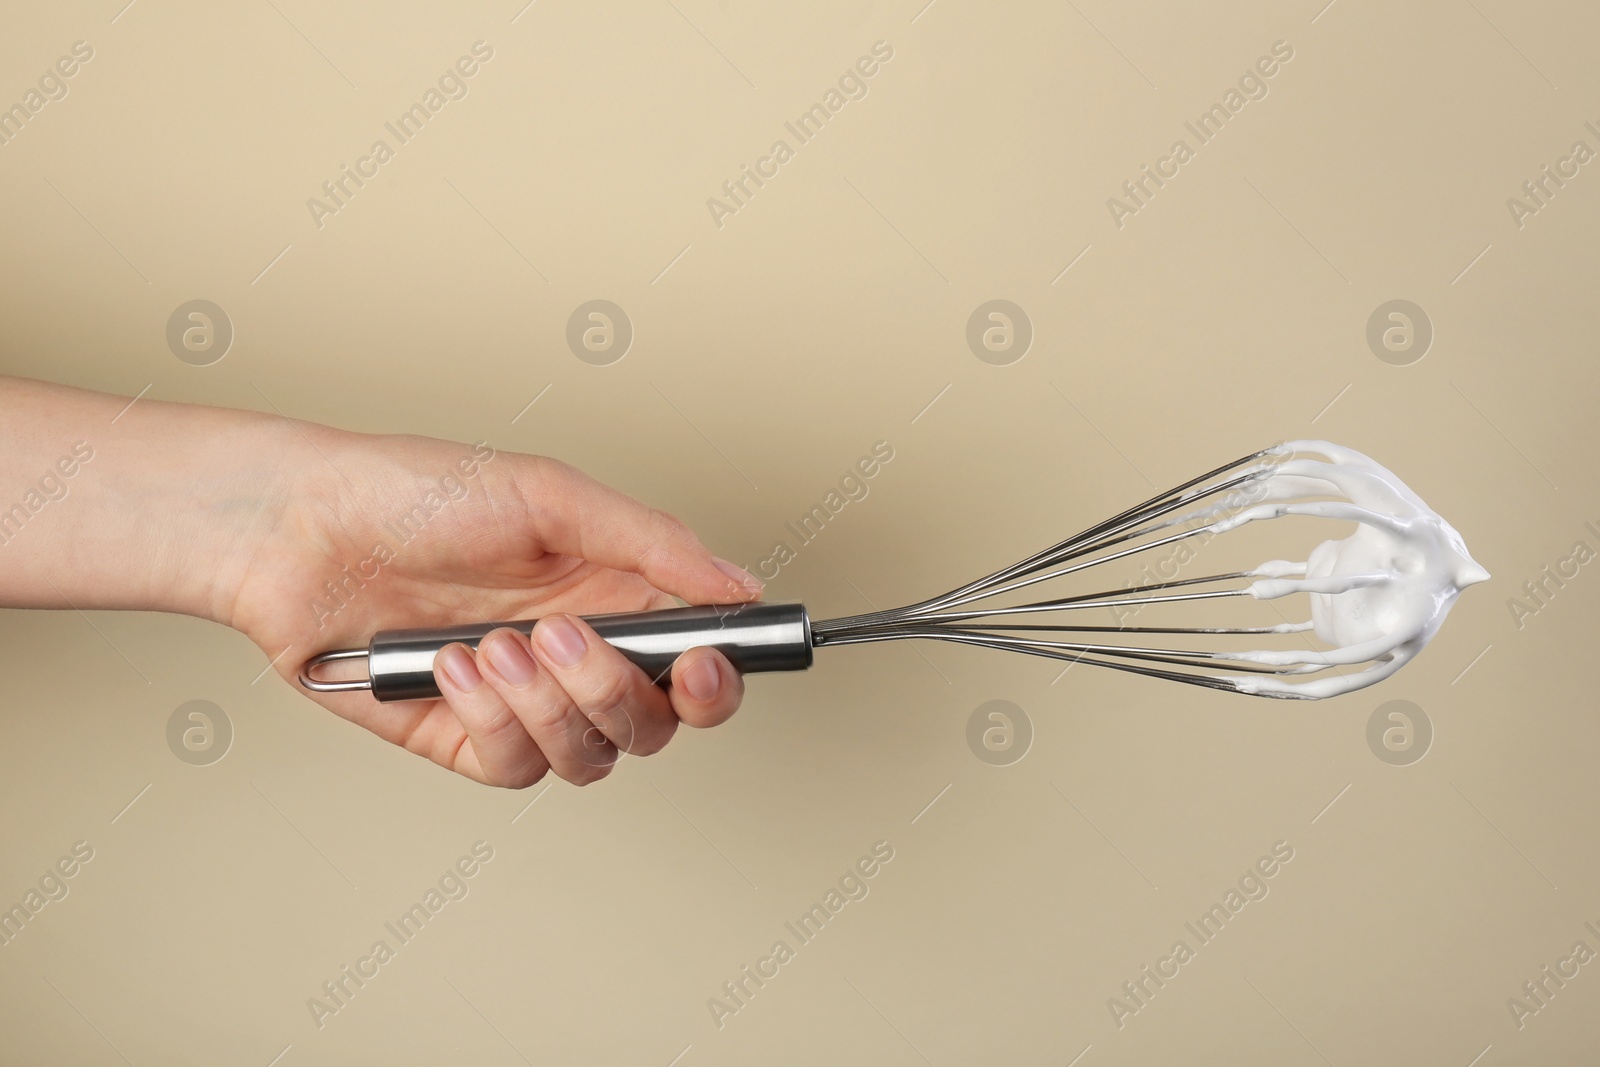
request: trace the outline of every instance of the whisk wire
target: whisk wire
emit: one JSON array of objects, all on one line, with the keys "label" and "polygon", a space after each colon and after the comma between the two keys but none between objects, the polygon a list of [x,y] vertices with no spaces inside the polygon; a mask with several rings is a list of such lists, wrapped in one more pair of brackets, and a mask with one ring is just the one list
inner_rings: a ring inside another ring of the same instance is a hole
[{"label": "whisk wire", "polygon": [[[1315,653],[1298,662],[1273,666],[1260,660],[1261,653],[1151,647],[1128,643],[1051,639],[1043,634],[1283,635],[1310,630],[1310,621],[1264,626],[1157,626],[1089,625],[1064,621],[1057,615],[1097,607],[1129,614],[1145,607],[1253,596],[1250,583],[1260,572],[1241,570],[1062,596],[1021,604],[968,607],[1217,531],[1224,516],[1237,512],[1255,501],[1247,488],[1275,468],[1263,459],[1283,453],[1273,447],[1244,456],[1146,500],[1023,559],[945,593],[912,605],[812,623],[816,645],[869,643],[906,639],[940,640],[1110,668],[1215,689],[1242,691],[1237,679],[1217,673],[1271,675],[1302,674],[1325,669]],[[1232,582],[1231,586],[1201,591],[1171,592],[1180,588]],[[1043,615],[1057,616],[1048,624],[1019,621]],[[1238,498],[1197,505],[1239,489]],[[1167,533],[1187,521],[1198,524]]]},{"label": "whisk wire", "polygon": [[[1007,567],[943,594],[909,606],[852,616],[824,623],[823,627],[870,625],[902,621],[919,614],[998,594],[997,586],[1054,565],[1082,557],[1148,534],[1151,530],[1140,525],[1215,495],[1245,485],[1259,476],[1259,468],[1191,493],[1186,492],[1195,486],[1273,453],[1267,448],[1235,460],[1147,500]],[[1168,543],[1204,532],[1205,526],[1173,536]],[[1122,556],[1101,558],[1077,568],[1081,570]],[[1132,551],[1162,547],[1152,542]],[[1042,581],[1072,571],[1065,571],[1033,580]]]}]

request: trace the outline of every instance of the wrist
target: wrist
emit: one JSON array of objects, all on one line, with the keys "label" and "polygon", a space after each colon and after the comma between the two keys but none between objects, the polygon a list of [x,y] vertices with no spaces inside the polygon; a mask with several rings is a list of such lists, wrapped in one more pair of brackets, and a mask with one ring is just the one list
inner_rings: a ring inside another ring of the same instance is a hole
[{"label": "wrist", "polygon": [[319,481],[324,476],[336,431],[313,424],[293,422],[281,416],[210,408],[187,408],[195,420],[184,437],[195,451],[193,466],[160,474],[153,500],[178,487],[167,507],[157,507],[169,520],[157,523],[164,536],[153,557],[152,575],[160,585],[149,592],[158,610],[175,611],[236,627],[239,603],[253,574],[286,528],[299,526],[298,512],[307,496],[320,496]]},{"label": "wrist", "polygon": [[230,625],[241,587],[265,544],[286,520],[297,493],[292,481],[319,462],[297,427],[281,417],[189,405],[145,402],[130,408],[99,452],[105,457],[94,495],[98,512],[88,529],[102,563],[98,586],[88,593],[92,606],[164,611],[191,615]]}]

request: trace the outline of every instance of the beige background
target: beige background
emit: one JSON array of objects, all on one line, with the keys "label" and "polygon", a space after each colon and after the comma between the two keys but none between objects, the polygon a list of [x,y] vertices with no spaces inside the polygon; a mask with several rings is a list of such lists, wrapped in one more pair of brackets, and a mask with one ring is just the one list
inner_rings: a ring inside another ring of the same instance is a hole
[{"label": "beige background", "polygon": [[[753,565],[875,440],[892,442],[894,462],[769,588],[826,616],[917,599],[1021,555],[1191,474],[1278,439],[1323,435],[1379,456],[1459,526],[1495,581],[1469,592],[1423,658],[1385,686],[1318,705],[1285,706],[980,651],[899,645],[824,653],[809,674],[758,678],[734,722],[623,766],[600,787],[511,794],[475,786],[377,741],[291,692],[244,637],[185,617],[58,613],[1,614],[7,743],[0,747],[0,902],[13,903],[78,839],[96,857],[0,956],[0,1058],[9,1063],[668,1063],[1484,1064],[1592,1062],[1600,1043],[1600,972],[1589,966],[1519,1031],[1505,1003],[1600,921],[1591,655],[1600,571],[1585,569],[1519,630],[1506,602],[1600,521],[1594,426],[1598,174],[1587,168],[1519,230],[1504,202],[1600,121],[1594,11],[1576,2],[1181,4],[649,0],[612,6],[555,0],[422,4],[112,0],[12,9],[0,41],[0,103],[17,99],[78,39],[96,55],[1,154],[3,370],[120,393],[286,412],[355,429],[416,432],[557,455],[690,521],[719,553]],[[319,1031],[305,1003],[478,839],[496,851],[470,888]],[[704,203],[880,39],[895,51],[869,88],[719,230]],[[1106,1004],[1278,840],[1296,856],[1234,923],[1119,1030]],[[320,231],[304,204],[480,38],[495,58]],[[705,1005],[879,839],[896,859],[720,1031]],[[1121,230],[1105,204],[1280,39],[1295,58]],[[625,307],[637,337],[621,363],[591,367],[566,350],[567,316],[594,297]],[[167,316],[195,297],[223,306],[238,334],[225,359],[197,369],[167,350]],[[1021,304],[1037,334],[1020,363],[991,367],[966,348],[966,318],[992,297]],[[1392,367],[1367,349],[1367,316],[1396,297],[1424,307],[1437,336],[1420,363]],[[1366,744],[1367,719],[1389,699],[1412,700],[1434,723],[1432,751],[1410,767],[1382,763]],[[967,749],[967,717],[991,698],[1022,706],[1036,735],[1020,763],[990,767]],[[192,698],[222,706],[236,735],[220,763],[190,767],[167,749],[166,720]]]}]

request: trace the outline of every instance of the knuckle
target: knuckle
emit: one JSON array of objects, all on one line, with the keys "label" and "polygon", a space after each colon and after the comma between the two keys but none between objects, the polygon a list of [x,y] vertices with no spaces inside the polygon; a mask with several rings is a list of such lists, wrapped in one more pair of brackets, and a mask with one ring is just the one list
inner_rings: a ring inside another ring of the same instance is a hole
[{"label": "knuckle", "polygon": [[608,776],[612,768],[612,764],[595,765],[587,762],[581,762],[566,778],[570,783],[581,788],[596,783]]},{"label": "knuckle", "polygon": [[532,469],[543,473],[570,477],[583,475],[576,467],[558,458],[544,455],[528,455],[526,459]]},{"label": "knuckle", "polygon": [[686,529],[685,524],[674,515],[660,508],[649,507],[649,517],[652,528],[661,536],[676,536]]},{"label": "knuckle", "polygon": [[514,789],[525,789],[543,779],[549,770],[548,765],[541,761],[530,761],[520,767],[513,770],[505,776],[505,781],[497,783],[505,788]]},{"label": "knuckle", "polygon": [[636,732],[636,718],[627,705],[619,705],[610,708],[598,709],[588,712],[587,717],[599,735],[609,740],[618,747],[626,748]]},{"label": "knuckle", "polygon": [[675,734],[678,720],[674,717],[659,729],[644,731],[632,738],[627,750],[631,755],[646,756],[652,755],[662,750]]},{"label": "knuckle", "polygon": [[649,554],[654,555],[670,547],[698,546],[699,542],[696,536],[686,523],[668,512],[651,507],[648,515],[652,542]]},{"label": "knuckle", "polygon": [[585,720],[580,729],[575,729],[571,735],[572,741],[571,748],[574,756],[586,764],[593,765],[607,765],[616,759],[616,749],[612,742],[600,728],[589,721]]},{"label": "knuckle", "polygon": [[627,664],[618,664],[612,668],[602,672],[596,680],[588,699],[584,702],[586,711],[609,720],[630,719],[629,709],[634,700],[636,680],[631,676]]},{"label": "knuckle", "polygon": [[525,732],[521,722],[509,707],[503,706],[485,714],[479,719],[477,733],[485,743],[491,746],[519,739],[518,735]]},{"label": "knuckle", "polygon": [[564,691],[533,693],[519,701],[518,715],[531,732],[548,734],[559,730],[571,717],[575,708]]},{"label": "knuckle", "polygon": [[548,499],[558,494],[561,488],[587,478],[575,467],[559,459],[550,456],[531,454],[513,454],[515,473],[521,474],[540,491],[539,496]]}]

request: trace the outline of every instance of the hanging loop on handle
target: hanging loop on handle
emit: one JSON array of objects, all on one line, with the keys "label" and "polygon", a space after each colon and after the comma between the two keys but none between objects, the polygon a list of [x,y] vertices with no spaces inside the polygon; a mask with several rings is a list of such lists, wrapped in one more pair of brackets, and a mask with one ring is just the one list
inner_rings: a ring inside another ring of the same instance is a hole
[{"label": "hanging loop on handle", "polygon": [[340,681],[319,680],[314,676],[316,668],[325,663],[350,659],[367,659],[369,654],[368,649],[345,649],[326,652],[311,658],[303,665],[299,677],[300,684],[310,691],[323,693],[359,691],[366,691],[372,688],[369,678]]}]

